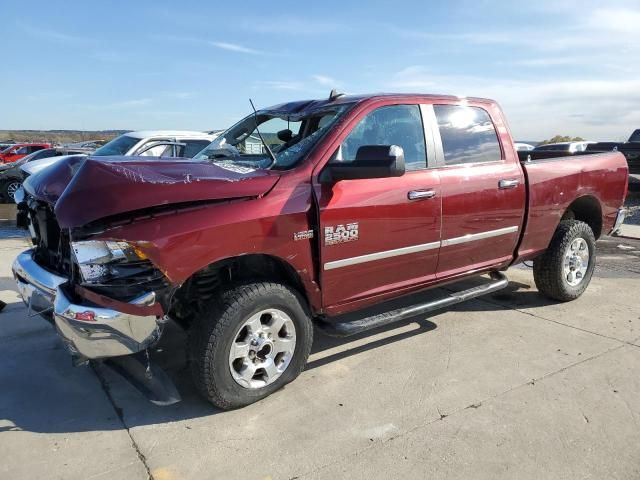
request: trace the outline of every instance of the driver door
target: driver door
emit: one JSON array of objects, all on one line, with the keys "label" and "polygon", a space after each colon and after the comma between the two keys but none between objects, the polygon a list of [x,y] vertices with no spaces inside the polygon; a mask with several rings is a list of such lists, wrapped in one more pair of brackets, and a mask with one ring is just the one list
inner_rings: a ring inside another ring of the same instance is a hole
[{"label": "driver door", "polygon": [[340,313],[356,308],[369,298],[396,292],[433,280],[436,272],[440,239],[441,201],[438,173],[428,169],[428,162],[433,156],[433,143],[426,143],[420,105],[388,105],[370,109],[345,136],[330,162],[353,162],[358,148],[365,145],[398,145],[404,149],[406,173],[401,177],[343,180],[330,184],[315,182],[314,187],[320,214],[320,226],[319,233],[323,303],[331,313]]}]

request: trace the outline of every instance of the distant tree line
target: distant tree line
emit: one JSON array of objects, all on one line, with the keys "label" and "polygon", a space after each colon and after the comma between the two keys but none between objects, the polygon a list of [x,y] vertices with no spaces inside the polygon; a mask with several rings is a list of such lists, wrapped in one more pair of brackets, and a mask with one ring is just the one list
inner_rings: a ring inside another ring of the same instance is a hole
[{"label": "distant tree line", "polygon": [[57,144],[74,143],[87,141],[100,140],[108,141],[119,135],[122,131],[75,131],[71,130],[65,131],[46,131],[24,130],[0,130],[0,144],[4,141],[11,141],[19,143],[50,143]]},{"label": "distant tree line", "polygon": [[555,136],[547,140],[545,140],[540,143],[541,145],[548,144],[556,143],[573,142],[585,141],[585,139],[581,137],[573,137],[569,136],[555,135]]}]

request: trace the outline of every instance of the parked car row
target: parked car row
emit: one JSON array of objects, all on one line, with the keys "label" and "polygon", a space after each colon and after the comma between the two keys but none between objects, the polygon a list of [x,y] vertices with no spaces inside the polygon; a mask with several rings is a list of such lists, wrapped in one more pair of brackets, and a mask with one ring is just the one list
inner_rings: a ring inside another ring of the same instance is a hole
[{"label": "parked car row", "polygon": [[15,193],[25,178],[54,164],[70,156],[84,156],[89,155],[93,157],[122,156],[159,157],[161,158],[174,157],[191,158],[210,144],[217,134],[194,131],[138,131],[124,134],[103,145],[97,149],[92,149],[88,143],[74,144],[64,147],[35,149],[33,153],[22,157],[17,161],[0,166],[0,194],[4,202],[12,202]]},{"label": "parked car row", "polygon": [[87,153],[79,149],[78,151],[59,148],[45,148],[34,152],[21,158],[17,161],[0,165],[0,195],[4,201],[9,202],[13,201],[15,193],[21,185],[23,180],[24,175],[22,167],[31,162],[43,159],[55,158],[65,155],[81,155]]},{"label": "parked car row", "polygon": [[[531,260],[537,289],[552,300],[564,302],[578,298],[588,286],[596,266],[596,239],[617,230],[625,218],[624,201],[629,173],[624,156],[617,152],[572,154],[571,149],[516,152],[510,135],[501,108],[492,100],[448,96],[401,94],[345,96],[332,92],[328,99],[284,103],[252,113],[225,131],[192,159],[157,159],[165,153],[185,155],[210,139],[193,139],[187,135],[140,133],[123,135],[97,150],[94,157],[67,156],[28,177],[16,196],[19,225],[30,230],[34,247],[20,254],[12,266],[18,289],[29,309],[52,321],[77,364],[109,358],[156,403],[167,404],[180,400],[178,391],[152,361],[149,351],[163,335],[175,335],[175,329],[164,328],[169,320],[188,331],[187,349],[193,381],[204,398],[222,409],[238,408],[258,401],[295,379],[302,372],[310,352],[315,328],[330,335],[347,337],[504,289],[509,283],[503,271],[515,264]],[[490,277],[483,284],[409,305],[383,302],[485,273]]]},{"label": "parked car row", "polygon": [[38,151],[51,148],[54,145],[47,143],[17,143],[9,146],[0,152],[0,163],[10,163],[15,162],[24,157]]}]

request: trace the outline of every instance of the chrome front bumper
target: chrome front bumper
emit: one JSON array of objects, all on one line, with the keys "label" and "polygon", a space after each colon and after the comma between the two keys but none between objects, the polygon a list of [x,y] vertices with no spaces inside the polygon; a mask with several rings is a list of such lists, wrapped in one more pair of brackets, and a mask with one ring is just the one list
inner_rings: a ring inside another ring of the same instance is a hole
[{"label": "chrome front bumper", "polygon": [[[23,300],[29,308],[29,313],[39,314],[48,320],[53,319],[57,330],[72,354],[87,359],[98,359],[131,354],[144,350],[160,338],[163,320],[154,315],[142,316],[129,314],[91,304],[73,304],[67,297],[62,288],[68,279],[51,273],[38,265],[32,258],[32,250],[28,250],[18,255],[13,265],[13,274]],[[149,292],[131,301],[130,305],[141,306],[151,306],[156,302],[155,293]],[[91,320],[86,319],[88,311],[92,313]]]}]

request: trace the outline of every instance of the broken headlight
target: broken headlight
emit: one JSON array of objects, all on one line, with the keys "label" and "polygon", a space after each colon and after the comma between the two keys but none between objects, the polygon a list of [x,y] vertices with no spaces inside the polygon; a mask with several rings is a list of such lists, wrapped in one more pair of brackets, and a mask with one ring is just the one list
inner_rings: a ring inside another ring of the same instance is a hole
[{"label": "broken headlight", "polygon": [[79,269],[83,281],[87,283],[102,283],[111,279],[119,277],[123,274],[122,270],[125,265],[130,266],[138,264],[148,264],[147,257],[138,247],[127,242],[119,241],[98,241],[93,240],[89,241],[71,242],[73,254]]}]

